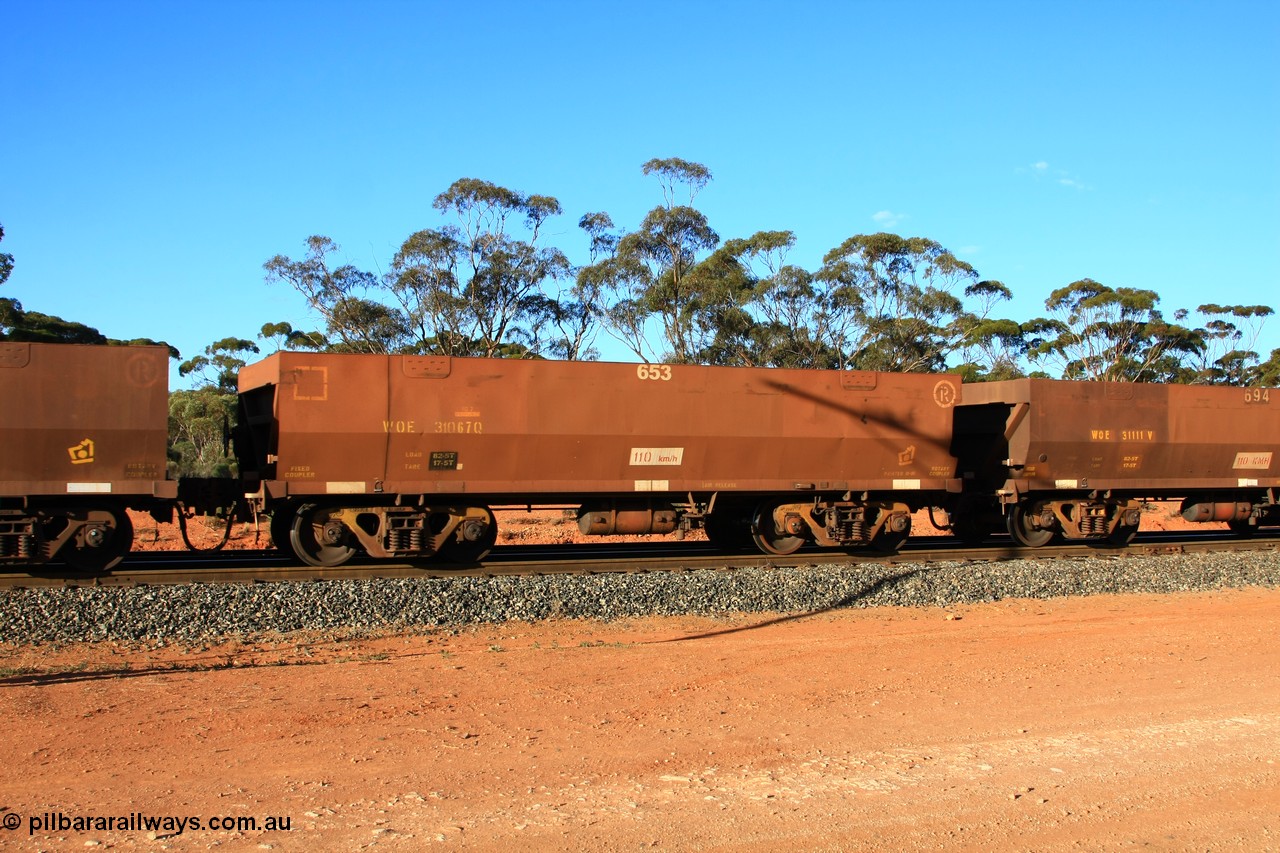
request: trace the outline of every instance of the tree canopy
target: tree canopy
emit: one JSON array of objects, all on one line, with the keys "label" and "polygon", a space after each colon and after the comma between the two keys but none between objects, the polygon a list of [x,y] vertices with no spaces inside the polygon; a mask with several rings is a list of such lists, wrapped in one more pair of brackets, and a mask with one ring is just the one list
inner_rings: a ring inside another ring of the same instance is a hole
[{"label": "tree canopy", "polygon": [[[287,284],[301,295],[322,326],[309,332],[283,321],[264,324],[253,339],[232,335],[215,341],[179,366],[179,373],[222,395],[233,394],[237,369],[266,348],[355,353],[402,353],[511,358],[595,359],[606,335],[646,362],[958,373],[971,382],[1031,375],[1095,381],[1152,381],[1236,385],[1276,384],[1280,377],[1280,349],[1264,360],[1257,349],[1261,331],[1274,312],[1271,306],[1217,304],[1164,308],[1156,291],[1080,277],[1049,292],[1042,317],[1008,316],[1013,290],[933,239],[885,232],[852,234],[824,254],[816,270],[790,262],[797,236],[789,230],[760,230],[746,236],[722,236],[697,200],[713,184],[712,170],[700,163],[670,156],[647,160],[639,171],[657,184],[653,205],[633,227],[619,226],[606,211],[587,212],[576,220],[587,249],[576,262],[553,240],[568,232],[555,224],[565,213],[555,196],[516,190],[477,178],[461,177],[434,197],[425,215],[433,219],[403,239],[377,275],[345,260],[339,243],[324,235],[306,237],[302,256],[274,255],[263,264],[267,285]],[[92,327],[28,309],[15,298],[0,298],[0,340],[116,343]],[[12,255],[0,254],[0,286],[15,268]]]},{"label": "tree canopy", "polygon": [[338,246],[326,237],[309,237],[307,258],[297,262],[279,255],[266,263],[269,281],[289,281],[327,322],[326,338],[283,342],[342,351],[409,352],[506,357],[595,358],[600,333],[613,337],[642,361],[920,372],[950,370],[973,382],[1036,375],[1074,379],[1248,384],[1275,380],[1275,357],[1264,363],[1254,348],[1270,306],[1201,304],[1202,326],[1192,325],[1190,309],[1161,310],[1156,292],[1082,278],[1053,290],[1044,301],[1047,315],[1023,320],[1003,314],[1013,292],[931,238],[882,232],[854,234],[826,253],[815,271],[787,262],[796,235],[783,229],[724,239],[696,202],[714,178],[706,165],[671,156],[646,161],[640,171],[658,182],[658,201],[633,229],[620,228],[606,211],[586,213],[577,220],[590,248],[581,266],[544,240],[546,223],[563,212],[551,196],[526,194],[472,178],[458,179],[431,206],[447,221],[414,233],[403,242],[381,280],[356,268],[328,263]]},{"label": "tree canopy", "polygon": [[[169,344],[148,338],[123,340],[109,338],[97,329],[75,321],[65,320],[60,317],[26,309],[20,301],[11,297],[0,297],[0,340],[19,342],[118,345],[157,345],[167,347],[171,358],[179,358],[179,351]],[[0,287],[6,283],[15,266],[14,256],[9,253],[0,253]],[[4,229],[0,224],[0,242],[4,236]]]}]

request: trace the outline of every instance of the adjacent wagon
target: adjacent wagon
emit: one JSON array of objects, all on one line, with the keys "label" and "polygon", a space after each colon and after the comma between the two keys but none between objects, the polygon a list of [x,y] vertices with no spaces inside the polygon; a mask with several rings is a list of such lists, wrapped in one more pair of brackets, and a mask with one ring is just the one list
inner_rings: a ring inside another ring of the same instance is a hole
[{"label": "adjacent wagon", "polygon": [[133,533],[126,509],[164,510],[176,495],[177,484],[166,480],[166,445],[168,421],[168,350],[163,347],[96,347],[72,345],[0,342],[0,525],[0,562],[43,562],[56,558],[83,570],[103,570],[116,564],[131,548]]},{"label": "adjacent wagon", "polygon": [[964,385],[964,404],[957,409],[955,447],[967,497],[956,523],[958,533],[977,538],[989,532],[1000,520],[1019,543],[1038,547],[1059,533],[1069,539],[1107,538],[1117,545],[1128,542],[1137,531],[1143,499],[1181,500],[1183,516],[1191,521],[1223,521],[1238,533],[1249,534],[1259,525],[1280,522],[1276,501],[1280,480],[1274,463],[1280,459],[1280,395],[1272,389],[1018,379],[1009,381]]}]

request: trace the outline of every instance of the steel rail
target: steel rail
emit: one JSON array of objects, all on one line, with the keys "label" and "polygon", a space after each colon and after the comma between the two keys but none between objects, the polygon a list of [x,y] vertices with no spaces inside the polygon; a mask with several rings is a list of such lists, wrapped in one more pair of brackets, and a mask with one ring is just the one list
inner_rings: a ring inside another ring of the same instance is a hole
[{"label": "steel rail", "polygon": [[1116,558],[1230,551],[1280,551],[1280,533],[1268,533],[1249,539],[1225,538],[1215,533],[1154,533],[1141,536],[1125,548],[1101,544],[1058,544],[1035,549],[1022,547],[1003,537],[975,548],[949,536],[921,537],[910,541],[897,553],[810,548],[785,557],[752,552],[724,553],[703,542],[671,542],[588,545],[533,545],[497,547],[482,564],[456,565],[428,562],[416,564],[358,560],[334,569],[295,564],[275,551],[231,551],[212,555],[179,551],[134,553],[115,569],[97,576],[76,576],[68,567],[53,564],[0,571],[0,588],[95,587],[203,583],[247,583],[395,578],[437,578],[706,570],[729,570],[751,567],[793,567],[811,565],[905,564],[939,562],[986,562],[1025,559],[1055,560],[1095,557]]}]

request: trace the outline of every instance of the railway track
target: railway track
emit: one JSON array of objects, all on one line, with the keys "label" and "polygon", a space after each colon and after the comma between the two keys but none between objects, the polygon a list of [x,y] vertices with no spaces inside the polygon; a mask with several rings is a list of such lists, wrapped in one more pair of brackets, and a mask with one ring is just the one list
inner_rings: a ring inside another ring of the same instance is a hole
[{"label": "railway track", "polygon": [[703,542],[673,542],[578,545],[497,546],[482,563],[467,565],[393,563],[358,560],[332,570],[296,564],[273,550],[219,552],[214,555],[181,551],[135,553],[113,570],[101,575],[77,574],[66,566],[45,564],[32,571],[0,571],[0,588],[252,583],[390,578],[453,578],[465,576],[503,576],[674,571],[876,563],[889,565],[949,561],[985,562],[1020,559],[1065,559],[1280,550],[1280,533],[1267,533],[1248,540],[1216,533],[1151,533],[1138,536],[1128,547],[1119,548],[1101,544],[1063,544],[1031,549],[1020,546],[1007,537],[996,538],[980,547],[969,546],[949,536],[923,537],[910,541],[894,554],[867,550],[849,553],[812,547],[785,557],[749,552],[726,554]]}]

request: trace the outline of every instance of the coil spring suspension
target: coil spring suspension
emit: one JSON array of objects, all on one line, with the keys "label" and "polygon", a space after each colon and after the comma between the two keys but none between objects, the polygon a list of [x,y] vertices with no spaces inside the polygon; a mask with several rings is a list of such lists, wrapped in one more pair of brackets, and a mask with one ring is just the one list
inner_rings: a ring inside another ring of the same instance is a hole
[{"label": "coil spring suspension", "polygon": [[23,522],[13,522],[11,523],[0,523],[0,558],[27,560],[33,557],[35,549],[35,537],[30,524]]},{"label": "coil spring suspension", "polygon": [[1108,522],[1105,512],[1087,512],[1080,521],[1080,530],[1083,535],[1090,536],[1099,536],[1107,534],[1108,530]]},{"label": "coil spring suspension", "polygon": [[412,526],[393,528],[390,532],[390,540],[391,550],[398,551],[417,551],[422,549],[424,536],[422,527]]},{"label": "coil spring suspension", "polygon": [[866,530],[866,524],[860,516],[850,516],[838,519],[830,533],[832,538],[842,542],[859,541],[865,538]]}]

